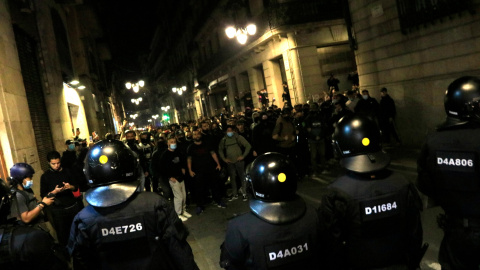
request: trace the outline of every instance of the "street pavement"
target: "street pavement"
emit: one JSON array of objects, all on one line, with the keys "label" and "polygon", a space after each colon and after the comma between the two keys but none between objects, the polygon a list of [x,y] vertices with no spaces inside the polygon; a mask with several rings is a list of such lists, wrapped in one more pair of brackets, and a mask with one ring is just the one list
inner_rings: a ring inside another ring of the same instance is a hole
[{"label": "street pavement", "polygon": [[[219,269],[220,246],[224,239],[228,221],[236,216],[249,211],[248,203],[238,199],[231,202],[227,202],[227,208],[219,208],[215,205],[209,205],[201,215],[194,215],[194,205],[188,211],[194,216],[184,223],[190,231],[190,235],[187,239],[191,246],[194,254],[195,260],[201,270],[215,270]],[[441,211],[438,206],[424,209],[422,214],[422,218],[424,234],[424,242],[429,243],[429,247],[421,263],[421,269],[440,269],[437,258],[440,243],[443,233],[436,224],[436,217]],[[321,196],[325,193],[327,185],[336,179],[337,176],[342,174],[343,170],[336,163],[330,171],[330,173],[307,178],[299,181],[297,193],[305,199],[310,204],[315,207],[319,206]],[[392,147],[384,149],[393,158],[389,168],[402,174],[409,180],[413,182],[416,180],[416,162],[419,152],[418,150],[407,149],[403,147]],[[427,205],[427,198],[423,195],[424,205]]]}]

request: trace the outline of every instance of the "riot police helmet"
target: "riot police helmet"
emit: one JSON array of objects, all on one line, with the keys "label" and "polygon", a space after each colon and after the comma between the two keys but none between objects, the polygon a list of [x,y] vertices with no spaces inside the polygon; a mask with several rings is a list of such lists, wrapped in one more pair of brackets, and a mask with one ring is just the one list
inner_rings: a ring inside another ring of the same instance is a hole
[{"label": "riot police helmet", "polygon": [[461,120],[467,121],[472,120],[480,121],[480,79],[472,76],[465,76],[455,80],[449,85],[444,98],[444,105],[447,116]]},{"label": "riot police helmet", "polygon": [[382,170],[390,164],[390,157],[382,151],[381,144],[381,137],[379,129],[376,124],[372,119],[365,116],[355,114],[351,114],[340,119],[335,128],[333,136],[333,146],[336,156],[341,158],[340,164],[345,168],[350,171],[358,173],[368,173]]},{"label": "riot police helmet", "polygon": [[252,164],[248,172],[248,176],[252,186],[254,197],[259,200],[272,202],[290,200],[296,195],[297,183],[298,178],[296,169],[292,161],[284,155],[279,153],[269,152],[258,157]]},{"label": "riot police helmet", "polygon": [[128,146],[117,140],[104,140],[97,143],[88,151],[85,162],[84,171],[90,189],[86,193],[86,199],[89,204],[96,207],[107,207],[116,205],[122,203],[132,196],[140,185],[138,166],[138,157]]},{"label": "riot police helmet", "polygon": [[304,201],[296,194],[298,177],[296,168],[291,160],[284,155],[279,153],[270,152],[257,157],[253,163],[247,167],[246,179],[251,182],[251,187],[253,194],[253,199],[250,200],[249,205],[252,212],[260,218],[270,223],[277,224],[287,222],[296,219],[303,215],[306,210]]}]

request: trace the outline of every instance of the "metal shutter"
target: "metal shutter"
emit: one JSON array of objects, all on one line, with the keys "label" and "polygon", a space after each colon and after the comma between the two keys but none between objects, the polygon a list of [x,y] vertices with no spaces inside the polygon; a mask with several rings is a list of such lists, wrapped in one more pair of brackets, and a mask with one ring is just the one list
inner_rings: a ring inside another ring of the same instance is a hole
[{"label": "metal shutter", "polygon": [[21,68],[26,94],[28,104],[39,157],[40,164],[43,170],[47,170],[49,165],[48,165],[46,156],[49,151],[55,150],[54,148],[50,125],[44,98],[37,55],[37,49],[36,42],[23,31],[17,27],[14,27],[14,32]]}]

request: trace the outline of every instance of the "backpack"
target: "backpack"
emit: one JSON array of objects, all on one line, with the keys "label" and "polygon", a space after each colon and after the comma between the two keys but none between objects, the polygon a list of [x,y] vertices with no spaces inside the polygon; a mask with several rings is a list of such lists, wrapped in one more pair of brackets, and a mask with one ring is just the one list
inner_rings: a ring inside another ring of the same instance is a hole
[{"label": "backpack", "polygon": [[36,199],[34,196],[31,200],[28,196],[28,193],[25,191],[14,188],[12,188],[11,193],[11,201],[12,205],[13,203],[15,204],[18,216],[20,217],[21,213],[19,213],[19,209],[18,204],[16,193],[18,193],[22,195],[24,197],[27,204],[28,211],[29,211],[33,210],[28,208],[30,204],[31,201],[36,201]]},{"label": "backpack", "polygon": [[[226,153],[227,150],[226,145],[226,137],[224,137],[222,138],[223,144],[223,150],[224,156],[226,159],[227,154]],[[245,147],[241,144],[240,144],[238,140],[238,136],[239,135],[235,136],[236,143],[240,148],[243,154],[244,150],[245,152]]]}]

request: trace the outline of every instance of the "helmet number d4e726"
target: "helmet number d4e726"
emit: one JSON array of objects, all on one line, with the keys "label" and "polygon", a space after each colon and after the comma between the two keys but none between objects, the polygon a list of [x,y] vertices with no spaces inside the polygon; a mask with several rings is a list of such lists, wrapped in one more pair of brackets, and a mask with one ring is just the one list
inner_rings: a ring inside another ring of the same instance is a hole
[{"label": "helmet number d4e726", "polygon": [[135,239],[142,238],[146,236],[145,225],[144,221],[143,216],[133,216],[135,217],[117,219],[113,220],[106,221],[99,224],[100,235],[101,235],[100,241],[103,243],[116,242]]}]

